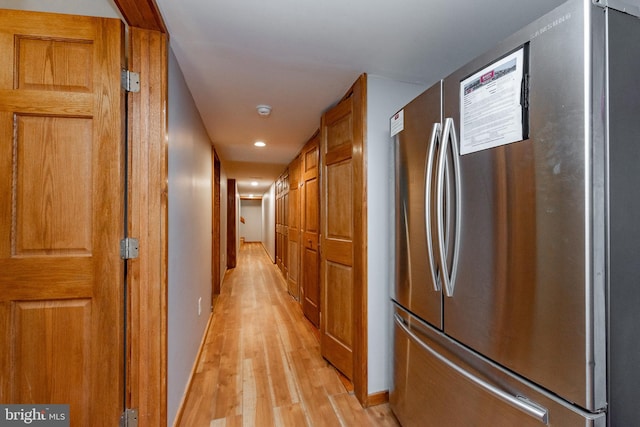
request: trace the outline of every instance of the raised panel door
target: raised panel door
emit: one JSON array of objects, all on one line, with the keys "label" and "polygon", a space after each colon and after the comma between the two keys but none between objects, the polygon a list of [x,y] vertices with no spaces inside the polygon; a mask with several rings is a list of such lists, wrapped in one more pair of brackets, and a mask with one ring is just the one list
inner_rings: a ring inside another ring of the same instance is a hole
[{"label": "raised panel door", "polygon": [[0,14],[0,124],[0,349],[0,402],[22,404],[70,404],[71,426],[117,426],[122,407],[124,387],[124,264],[119,255],[119,241],[124,231],[124,164],[123,93],[120,87],[120,72],[123,61],[123,26],[119,20],[2,10]]},{"label": "raised panel door", "polygon": [[301,200],[300,195],[300,157],[298,157],[290,164],[288,203],[288,264],[288,275],[287,280],[289,293],[298,301],[300,298],[300,218],[300,204]]},{"label": "raised panel door", "polygon": [[321,352],[324,357],[349,378],[353,378],[354,273],[353,251],[354,229],[353,193],[354,189],[353,174],[353,100],[348,98],[323,115],[322,128],[323,179],[322,208],[322,226],[321,281],[322,285],[321,304]]},{"label": "raised panel door", "polygon": [[320,324],[320,296],[319,270],[320,190],[319,170],[320,152],[320,136],[317,132],[302,150],[302,177],[303,181],[302,192],[302,252],[302,307],[304,315],[318,328]]}]

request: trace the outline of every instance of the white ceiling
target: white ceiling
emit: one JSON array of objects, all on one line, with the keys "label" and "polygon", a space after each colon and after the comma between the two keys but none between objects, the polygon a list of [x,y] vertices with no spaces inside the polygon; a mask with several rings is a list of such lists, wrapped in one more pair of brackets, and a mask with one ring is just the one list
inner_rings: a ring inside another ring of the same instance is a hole
[{"label": "white ceiling", "polygon": [[[441,3],[434,0],[180,0],[156,0],[169,29],[171,45],[193,95],[204,122],[229,178],[236,178],[241,195],[264,193],[318,127],[322,113],[340,99],[362,72],[402,81],[429,85],[493,46],[497,42],[561,3],[564,0],[449,0]],[[20,0],[0,0],[0,7],[53,11],[104,16],[118,16],[118,11],[111,1],[79,0]],[[273,112],[270,118],[260,117],[254,108],[259,104],[273,105]],[[252,146],[259,138],[269,145],[262,150]],[[256,189],[248,184],[254,179],[261,183]]]},{"label": "white ceiling", "polygon": [[[169,29],[171,46],[177,58],[214,145],[229,177],[237,179],[240,194],[264,193],[318,127],[322,113],[339,99],[362,72],[393,79],[429,85],[483,52],[502,39],[561,3],[562,0],[452,0],[441,2],[430,0],[180,0],[156,0]],[[257,104],[271,104],[274,110],[269,118],[260,117],[256,111]],[[261,150],[252,146],[255,140],[263,140],[269,145]],[[262,184],[257,188],[248,185],[252,179]]]},{"label": "white ceiling", "polygon": [[[319,126],[321,114],[340,98],[362,72],[402,81],[429,85],[493,46],[497,42],[563,2],[563,0],[450,0],[440,3],[433,0],[179,0],[156,0],[170,32],[170,43],[229,178],[236,178],[241,195],[263,194]],[[69,0],[0,0],[0,7],[117,17],[119,13],[112,1]],[[264,119],[254,109],[259,104],[273,105],[272,117]],[[253,142],[260,139],[268,143],[267,149],[253,148]],[[261,183],[258,188],[248,185],[255,180]]]}]

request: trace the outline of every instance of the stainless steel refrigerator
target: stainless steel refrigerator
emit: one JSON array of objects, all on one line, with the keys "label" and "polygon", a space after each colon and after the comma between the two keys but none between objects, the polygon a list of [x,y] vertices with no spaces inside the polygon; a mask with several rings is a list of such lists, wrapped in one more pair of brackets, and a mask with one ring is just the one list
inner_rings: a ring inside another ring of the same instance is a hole
[{"label": "stainless steel refrigerator", "polygon": [[427,90],[390,119],[396,147],[396,282],[391,296],[394,307],[394,371],[390,405],[403,426],[640,426],[640,18],[640,6],[636,0],[571,0],[539,19]]}]

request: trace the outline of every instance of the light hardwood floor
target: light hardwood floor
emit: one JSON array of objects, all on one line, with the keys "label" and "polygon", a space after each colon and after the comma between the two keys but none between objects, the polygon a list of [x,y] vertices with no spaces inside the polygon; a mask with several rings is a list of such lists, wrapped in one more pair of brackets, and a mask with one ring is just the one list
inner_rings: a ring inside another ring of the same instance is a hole
[{"label": "light hardwood floor", "polygon": [[348,392],[336,371],[320,356],[318,339],[313,327],[304,317],[298,303],[288,295],[284,280],[275,266],[270,260],[261,244],[245,243],[240,249],[237,267],[227,273],[223,282],[221,293],[216,302],[213,317],[180,422],[179,427],[258,426],[399,426],[387,404],[363,409],[353,394]]}]

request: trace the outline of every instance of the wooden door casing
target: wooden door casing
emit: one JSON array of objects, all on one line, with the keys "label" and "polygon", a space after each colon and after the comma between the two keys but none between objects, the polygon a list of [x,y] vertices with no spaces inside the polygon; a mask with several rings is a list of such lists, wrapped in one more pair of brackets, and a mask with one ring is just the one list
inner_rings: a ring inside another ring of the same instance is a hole
[{"label": "wooden door casing", "polygon": [[301,225],[302,254],[301,258],[302,308],[304,314],[318,329],[320,325],[320,299],[321,295],[319,279],[319,262],[320,208],[320,181],[319,177],[320,147],[320,134],[318,130],[303,148],[301,156],[302,180],[301,202],[302,206]]},{"label": "wooden door casing", "polygon": [[341,102],[322,115],[321,130],[322,185],[321,190],[321,325],[320,331],[322,355],[346,376],[353,381],[356,395],[361,402],[367,403],[367,354],[366,265],[366,202],[364,164],[364,132],[366,100],[366,76],[362,75]]},{"label": "wooden door casing", "polygon": [[4,10],[0,14],[0,152],[0,349],[0,401],[15,403],[70,403],[71,426],[100,425],[117,425],[122,407],[124,388],[124,264],[119,255],[119,244],[124,228],[124,94],[120,86],[120,72],[124,60],[123,27],[120,20]]},{"label": "wooden door casing", "polygon": [[128,235],[137,237],[143,250],[138,258],[127,261],[127,360],[126,375],[127,391],[126,408],[138,408],[138,422],[140,426],[167,425],[166,372],[167,350],[166,334],[167,328],[167,214],[168,210],[167,189],[167,148],[166,144],[167,126],[166,100],[167,94],[167,39],[164,33],[128,26],[128,67],[140,74],[140,92],[128,93],[128,163]]}]

